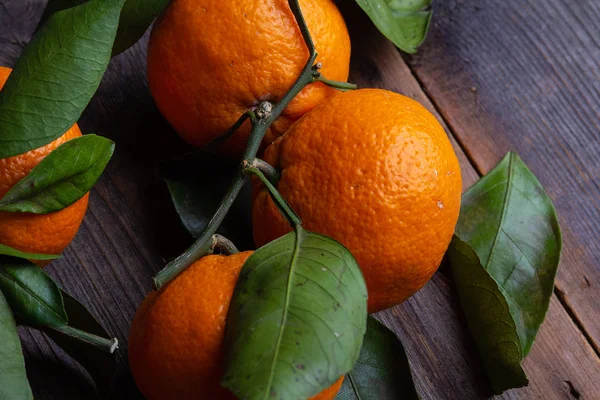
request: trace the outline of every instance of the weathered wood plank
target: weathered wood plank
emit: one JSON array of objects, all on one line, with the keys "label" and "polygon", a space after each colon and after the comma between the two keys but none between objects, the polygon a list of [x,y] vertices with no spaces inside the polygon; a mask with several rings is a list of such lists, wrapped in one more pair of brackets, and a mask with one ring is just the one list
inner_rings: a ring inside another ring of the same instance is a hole
[{"label": "weathered wood plank", "polygon": [[[385,322],[399,334],[407,350],[422,398],[475,398],[488,394],[481,363],[477,357],[469,356],[474,350],[462,313],[455,288],[448,272],[442,269],[426,287],[406,303],[382,314]],[[517,398],[564,399],[572,396],[567,380],[582,398],[595,398],[600,391],[600,385],[595,378],[600,376],[600,363],[597,356],[554,296],[546,321],[541,330],[534,346],[524,365],[531,382],[529,387],[508,392],[499,398]],[[342,8],[351,30],[353,48],[352,79],[362,87],[381,87],[402,93],[418,100],[440,118],[432,104],[393,45],[374,30],[359,9],[353,5],[346,5]],[[465,189],[469,187],[478,179],[478,175],[468,161],[461,148],[453,140],[462,168]],[[468,350],[468,354],[463,353],[464,348]]]},{"label": "weathered wood plank", "polygon": [[600,114],[600,3],[595,0],[568,2],[557,0],[526,0],[488,1],[465,0],[436,3],[437,11],[430,36],[417,55],[406,58],[425,90],[429,93],[480,171],[485,172],[495,165],[507,150],[516,150],[545,186],[557,208],[563,232],[564,249],[556,290],[586,331],[596,349],[600,352],[600,256]]},{"label": "weathered wood plank", "polygon": [[[173,256],[187,244],[162,185],[153,172],[157,160],[167,158],[181,150],[181,143],[162,119],[154,106],[145,82],[145,47],[144,43],[113,60],[98,93],[79,122],[85,132],[95,132],[117,141],[117,152],[107,172],[92,193],[89,212],[78,236],[63,258],[50,267],[49,271],[69,291],[81,300],[122,343],[113,399],[141,399],[128,372],[126,353],[126,341],[131,319],[139,302],[150,288],[152,275],[164,264],[160,257]],[[436,275],[429,285],[406,303],[380,316],[398,332],[407,348],[418,387],[424,399],[484,398],[489,393],[481,365],[463,320],[453,284],[446,271]],[[528,389],[510,392],[501,398],[569,398],[570,387],[564,381],[569,380],[584,398],[592,398],[600,391],[593,377],[600,375],[600,368],[592,351],[555,299],[546,322],[526,364],[532,383]],[[348,16],[353,27],[354,53],[352,78],[364,86],[379,86],[405,93],[432,107],[416,81],[393,47],[371,28],[367,20],[354,8]],[[37,399],[91,398],[90,388],[82,372],[65,358],[64,354],[40,335],[25,332],[24,337],[29,372]],[[41,12],[42,0],[0,0],[0,64],[11,65],[30,36]],[[459,151],[467,188],[477,177],[463,154]]]}]

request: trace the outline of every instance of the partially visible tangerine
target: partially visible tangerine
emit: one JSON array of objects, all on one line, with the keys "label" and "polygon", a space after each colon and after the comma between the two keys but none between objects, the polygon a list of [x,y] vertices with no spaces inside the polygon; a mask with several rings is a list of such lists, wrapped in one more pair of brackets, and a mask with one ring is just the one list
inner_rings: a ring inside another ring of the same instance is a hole
[{"label": "partially visible tangerine", "polygon": [[[196,400],[200,399],[235,400],[235,396],[228,390],[220,386],[220,380],[224,372],[222,361],[222,348],[229,305],[243,264],[253,252],[249,251],[228,256],[218,255],[209,255],[194,263],[160,291],[151,292],[139,307],[131,327],[129,342],[129,359],[132,373],[140,390],[148,400]],[[343,381],[343,376],[334,385],[309,400],[332,400],[336,395]]]},{"label": "partially visible tangerine", "polygon": [[[298,77],[309,56],[305,43],[287,0],[174,0],[154,26],[148,48],[148,77],[150,89],[160,111],[184,140],[197,147],[203,147],[228,130],[242,114],[266,100],[277,102],[286,94]],[[343,18],[333,0],[300,0],[300,5],[315,44],[323,75],[329,79],[346,82],[349,72],[350,38]],[[336,94],[336,90],[319,83],[313,83],[305,88],[293,101],[269,129],[265,137],[265,143],[269,144],[301,116],[321,101]],[[230,154],[239,154],[245,147],[251,127],[248,121],[221,147]]]},{"label": "partially visible tangerine", "polygon": [[[88,202],[88,193],[85,196],[70,206],[60,211],[43,215],[39,214],[12,212],[0,212],[0,243],[24,252],[44,254],[59,254],[71,243],[77,232],[87,210]],[[14,185],[22,179],[49,154],[60,145],[82,135],[76,123],[62,136],[47,145],[16,156],[0,159],[0,199],[4,196]],[[0,90],[11,73],[11,68],[0,67]]]}]

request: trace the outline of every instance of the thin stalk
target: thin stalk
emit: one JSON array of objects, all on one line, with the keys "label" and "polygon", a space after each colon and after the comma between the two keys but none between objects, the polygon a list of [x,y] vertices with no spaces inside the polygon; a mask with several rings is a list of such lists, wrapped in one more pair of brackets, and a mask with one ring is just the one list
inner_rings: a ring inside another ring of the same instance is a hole
[{"label": "thin stalk", "polygon": [[212,250],[218,249],[222,253],[228,255],[239,253],[239,251],[232,241],[221,235],[215,234],[213,238]]},{"label": "thin stalk", "polygon": [[252,121],[256,120],[256,116],[252,110],[249,110],[242,115],[234,124],[229,130],[212,141],[206,146],[205,151],[209,151],[215,149],[225,141],[231,137],[243,124],[246,120],[251,119]]},{"label": "thin stalk", "polygon": [[294,227],[301,225],[302,221],[298,215],[269,180],[258,168],[254,167],[250,167],[245,170],[246,173],[256,175],[263,183],[267,188],[273,200],[279,209],[282,213],[288,220],[290,224]]},{"label": "thin stalk", "polygon": [[162,270],[157,275],[154,279],[154,284],[156,291],[161,288],[181,272],[195,261],[204,256],[211,253],[212,249],[212,238],[221,224],[244,185],[247,179],[242,173],[238,173],[228,191],[219,206],[217,210],[195,243],[191,246],[182,254],[171,262]]},{"label": "thin stalk", "polygon": [[271,184],[276,185],[279,181],[281,177],[279,171],[271,165],[265,161],[258,158],[256,158],[248,164],[248,168],[256,168],[264,174]]},{"label": "thin stalk", "polygon": [[321,82],[328,86],[332,87],[341,91],[348,91],[355,90],[358,88],[356,84],[349,83],[347,82],[336,81],[328,79],[319,74],[313,78],[313,82]]},{"label": "thin stalk", "polygon": [[64,334],[71,337],[94,346],[101,350],[111,354],[118,348],[118,341],[116,338],[108,339],[83,331],[72,327],[67,325],[52,327],[51,329]]},{"label": "thin stalk", "polygon": [[[244,171],[249,162],[255,159],[263,139],[268,129],[287,107],[292,100],[308,85],[313,83],[313,79],[318,68],[314,65],[317,55],[311,36],[299,5],[298,0],[288,0],[291,9],[296,19],[310,55],[300,75],[290,89],[279,102],[275,104],[272,108],[264,102],[257,107],[264,111],[252,118],[252,129],[239,171],[214,216],[209,222],[196,242],[181,255],[171,262],[161,271],[157,275],[154,280],[154,287],[158,290],[170,281],[192,263],[201,257],[209,253],[212,245],[212,238],[246,182],[247,176]],[[294,216],[291,221],[292,225],[299,224],[299,219],[290,207]]]}]

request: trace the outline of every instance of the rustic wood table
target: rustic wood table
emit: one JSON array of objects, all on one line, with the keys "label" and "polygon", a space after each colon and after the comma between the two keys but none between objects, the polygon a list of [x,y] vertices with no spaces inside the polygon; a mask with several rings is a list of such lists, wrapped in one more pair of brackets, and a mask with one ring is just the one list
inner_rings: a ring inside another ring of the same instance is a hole
[{"label": "rustic wood table", "polygon": [[[404,56],[376,31],[354,3],[347,0],[341,5],[353,37],[352,81],[363,87],[380,87],[403,93],[420,101],[440,118],[452,139],[462,165],[465,189],[492,168],[508,150],[516,150],[545,186],[557,208],[563,232],[564,250],[550,309],[533,348],[524,365],[531,382],[527,388],[505,392],[501,399],[600,399],[600,199],[600,1],[565,2],[560,0],[438,0],[430,35],[416,56]],[[74,244],[47,270],[69,291],[89,307],[108,330],[119,338],[122,345],[118,355],[118,370],[111,399],[141,399],[127,367],[127,334],[137,306],[151,287],[152,276],[191,241],[179,224],[164,185],[156,174],[157,161],[178,153],[184,146],[158,112],[148,90],[145,72],[146,39],[113,60],[98,92],[80,121],[83,132],[105,135],[117,143],[116,154],[104,176],[92,192],[89,211]],[[380,314],[381,319],[396,331],[406,348],[418,390],[423,399],[474,399],[490,397],[490,387],[461,312],[456,291],[447,267],[443,267],[423,290],[400,306]],[[62,399],[91,399],[95,396],[87,376],[44,336],[23,328],[28,373],[37,400]],[[12,66],[31,36],[46,2],[42,0],[0,0],[0,65]]]}]

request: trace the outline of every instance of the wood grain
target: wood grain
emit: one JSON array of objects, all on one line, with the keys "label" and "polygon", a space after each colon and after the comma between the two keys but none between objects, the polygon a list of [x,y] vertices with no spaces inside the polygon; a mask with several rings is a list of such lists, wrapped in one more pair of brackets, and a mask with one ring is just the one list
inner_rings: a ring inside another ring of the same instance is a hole
[{"label": "wood grain", "polygon": [[[89,212],[78,235],[62,258],[47,269],[68,291],[87,305],[109,331],[118,337],[122,345],[118,355],[118,370],[111,399],[141,399],[127,367],[127,333],[136,308],[151,287],[151,278],[164,264],[164,259],[176,255],[190,240],[183,231],[171,206],[164,186],[155,173],[156,161],[181,152],[185,147],[157,111],[147,88],[145,74],[145,42],[113,60],[97,94],[79,122],[85,133],[95,132],[117,141],[117,150],[107,172],[92,192]],[[475,399],[488,397],[489,389],[481,364],[463,319],[455,289],[447,271],[442,269],[425,288],[404,304],[378,316],[398,333],[407,349],[418,389],[424,399]],[[548,317],[540,332],[538,340],[524,365],[532,383],[527,389],[510,391],[500,399],[561,399],[570,398],[595,399],[600,391],[600,365],[596,356],[558,301],[553,299]],[[344,6],[352,31],[353,44],[352,79],[362,86],[381,87],[406,94],[420,101],[433,111],[433,106],[394,47],[372,28],[370,23],[355,6]],[[37,400],[94,398],[87,376],[58,349],[40,334],[23,329],[28,371]],[[42,11],[44,0],[0,0],[0,64],[11,66],[30,36]],[[466,188],[479,177],[458,145],[454,143],[461,162]]]},{"label": "wood grain", "polygon": [[556,205],[563,233],[564,249],[557,281],[557,292],[585,330],[596,350],[600,353],[600,214],[600,55],[600,2],[593,0],[566,2],[558,0],[531,0],[477,1],[437,1],[436,15],[428,41],[416,56],[406,58],[427,93],[431,96],[479,171],[484,173],[494,166],[508,150],[516,150],[544,185]]}]

